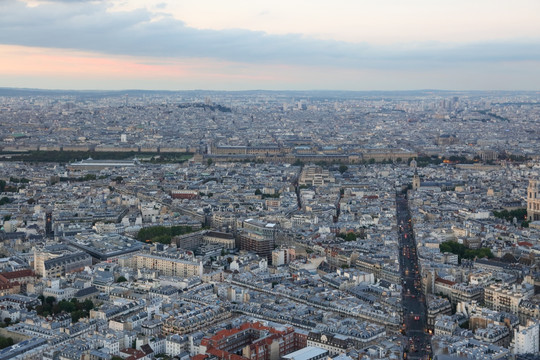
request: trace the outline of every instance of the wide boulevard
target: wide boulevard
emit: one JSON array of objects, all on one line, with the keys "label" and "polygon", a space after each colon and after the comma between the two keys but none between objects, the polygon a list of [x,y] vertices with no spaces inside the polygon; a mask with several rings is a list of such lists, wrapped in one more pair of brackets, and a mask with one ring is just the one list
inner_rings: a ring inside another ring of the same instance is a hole
[{"label": "wide boulevard", "polygon": [[420,268],[419,270],[416,244],[413,233],[411,219],[406,196],[399,193],[396,197],[397,219],[399,232],[400,270],[402,278],[403,327],[402,332],[406,337],[407,345],[406,345],[404,358],[413,359],[431,359],[431,345],[430,337],[426,332],[427,315],[426,300],[421,287]]}]

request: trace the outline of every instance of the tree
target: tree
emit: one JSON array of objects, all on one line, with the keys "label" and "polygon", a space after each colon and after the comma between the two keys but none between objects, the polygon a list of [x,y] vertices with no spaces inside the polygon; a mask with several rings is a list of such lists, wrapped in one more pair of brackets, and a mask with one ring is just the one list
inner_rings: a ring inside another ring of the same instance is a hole
[{"label": "tree", "polygon": [[72,318],[72,322],[74,323],[78,322],[80,318],[83,318],[88,316],[87,312],[83,310],[77,310],[71,313]]},{"label": "tree", "polygon": [[458,255],[458,260],[460,264],[462,258],[469,259],[474,259],[475,257],[482,258],[493,258],[493,254],[489,248],[470,249],[464,245],[459,243],[455,241],[446,241],[438,245],[441,253],[447,252],[452,253]]},{"label": "tree", "polygon": [[145,241],[149,240],[152,242],[159,242],[165,244],[170,244],[172,237],[192,232],[192,228],[188,226],[175,226],[171,227],[159,226],[154,226],[152,227],[144,228],[139,231],[136,237],[139,241]]},{"label": "tree", "polygon": [[9,326],[11,323],[12,319],[10,317],[6,317],[4,320],[4,323],[7,325],[5,326]]},{"label": "tree", "polygon": [[500,211],[493,211],[493,215],[498,218],[504,219],[508,221],[512,221],[514,217],[519,220],[525,220],[527,216],[527,209],[525,208],[519,208],[521,209],[517,209],[509,211],[505,209],[499,212]]},{"label": "tree", "polygon": [[345,240],[348,241],[356,241],[357,237],[355,233],[351,232],[345,235]]},{"label": "tree", "polygon": [[64,300],[63,300],[59,302],[59,310],[62,311],[70,313],[76,310],[76,305],[72,302]]},{"label": "tree", "polygon": [[339,172],[343,174],[345,172],[348,170],[348,166],[342,164],[342,165],[339,166]]},{"label": "tree", "polygon": [[255,191],[255,195],[262,195],[262,191],[261,190],[257,188]]},{"label": "tree", "polygon": [[3,349],[10,346],[14,344],[14,342],[12,338],[11,337],[5,338],[7,337],[0,336],[0,349]]},{"label": "tree", "polygon": [[82,305],[84,309],[84,310],[89,311],[93,309],[94,308],[94,304],[93,303],[90,299],[86,299],[83,303]]},{"label": "tree", "polygon": [[127,280],[124,276],[120,276],[116,281],[118,283],[127,282]]},{"label": "tree", "polygon": [[211,166],[213,162],[212,158],[208,158],[207,161],[207,165],[210,166]]},{"label": "tree", "polygon": [[45,303],[49,305],[50,306],[52,306],[56,300],[56,298],[52,296],[49,296],[45,298]]}]

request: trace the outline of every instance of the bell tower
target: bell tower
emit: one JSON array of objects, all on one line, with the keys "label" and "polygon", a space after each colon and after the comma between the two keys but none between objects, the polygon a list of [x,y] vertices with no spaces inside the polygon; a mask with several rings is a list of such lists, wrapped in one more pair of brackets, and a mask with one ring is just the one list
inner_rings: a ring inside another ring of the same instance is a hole
[{"label": "bell tower", "polygon": [[415,170],[412,182],[412,186],[413,190],[417,190],[420,186],[420,178],[416,169]]},{"label": "bell tower", "polygon": [[540,205],[539,188],[539,184],[537,180],[530,179],[529,184],[527,190],[527,221],[536,221],[540,220]]}]

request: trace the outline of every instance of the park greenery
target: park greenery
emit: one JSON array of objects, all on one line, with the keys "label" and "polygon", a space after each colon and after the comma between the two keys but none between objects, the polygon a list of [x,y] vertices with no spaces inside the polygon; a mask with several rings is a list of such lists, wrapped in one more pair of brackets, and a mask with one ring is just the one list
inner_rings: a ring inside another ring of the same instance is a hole
[{"label": "park greenery", "polygon": [[260,195],[262,199],[273,198],[280,198],[280,194],[279,193],[269,194],[264,194],[260,189],[256,189],[255,191],[255,195]]},{"label": "park greenery", "polygon": [[23,178],[10,177],[10,182],[15,183],[28,183],[31,181],[28,179],[23,177]]},{"label": "park greenery", "polygon": [[423,156],[418,156],[420,157],[416,158],[417,166],[420,167],[425,167],[429,165],[438,165],[442,163],[444,161],[443,160],[437,157]]},{"label": "park greenery", "polygon": [[455,241],[445,241],[439,245],[440,253],[452,253],[458,255],[458,261],[460,264],[462,259],[486,258],[493,258],[494,256],[489,248],[471,249],[466,246]]},{"label": "park greenery", "polygon": [[[182,163],[190,159],[193,155],[190,153],[160,153],[159,155],[155,155],[150,158],[149,162],[152,163],[160,164],[171,163]],[[144,156],[144,154],[140,154],[142,155],[136,155],[139,156]]]},{"label": "park greenery", "polygon": [[74,323],[78,322],[80,318],[84,318],[89,316],[89,312],[94,308],[94,303],[88,299],[80,303],[76,298],[69,300],[71,301],[63,300],[57,303],[56,298],[50,296],[46,297],[46,298],[42,295],[38,298],[42,301],[42,305],[37,305],[36,310],[37,314],[45,317],[51,315],[55,315],[63,313],[67,313],[70,314]]},{"label": "park greenery", "polygon": [[9,185],[4,180],[0,180],[0,192],[18,192],[19,188],[15,186]]},{"label": "park greenery", "polygon": [[0,198],[0,206],[3,205],[11,203],[13,201],[9,198],[7,197],[4,197]]},{"label": "park greenery", "polygon": [[498,158],[501,160],[504,160],[513,162],[517,162],[521,163],[530,160],[530,158],[526,156],[520,155],[516,155],[504,153],[500,153]]},{"label": "park greenery", "polygon": [[174,226],[170,227],[162,226],[153,226],[139,230],[136,237],[139,241],[146,242],[150,242],[154,243],[156,242],[164,244],[170,244],[173,237],[190,233],[194,231],[192,227],[188,226]]},{"label": "park greenery", "polygon": [[[510,120],[507,118],[494,113],[487,110],[477,110],[478,113],[494,118],[498,120],[505,121],[509,122]],[[485,122],[484,120],[483,122]]]},{"label": "park greenery", "polygon": [[280,194],[279,193],[275,193],[273,194],[262,194],[262,199],[272,198],[276,198],[276,199],[280,198]]},{"label": "park greenery", "polygon": [[9,157],[5,157],[4,161],[42,162],[67,163],[79,160],[91,158],[97,160],[121,160],[132,159],[135,157],[150,157],[156,162],[181,162],[188,159],[193,155],[190,153],[168,153],[146,152],[106,152],[84,151],[28,151],[30,152],[18,153],[3,152],[0,154],[12,155]]},{"label": "park greenery", "polygon": [[93,181],[97,179],[96,175],[94,174],[87,174],[81,177],[61,177],[59,178],[60,182],[76,182]]},{"label": "park greenery", "polygon": [[519,221],[522,221],[526,219],[527,215],[527,209],[525,208],[521,208],[519,209],[511,210],[509,211],[505,209],[501,211],[493,211],[493,215],[498,218],[507,220],[508,221],[513,221],[514,217]]},{"label": "park greenery", "polygon": [[350,232],[346,233],[340,233],[338,236],[346,241],[350,242],[351,241],[356,241],[357,239],[357,235],[353,232]]},{"label": "park greenery", "polygon": [[14,342],[13,338],[9,337],[0,336],[0,349],[3,349],[10,346],[14,344]]},{"label": "park greenery", "polygon": [[188,108],[201,108],[205,110],[212,111],[227,112],[231,112],[232,110],[231,108],[219,104],[215,104],[197,103],[187,103],[183,104],[179,104],[178,107],[179,108],[183,109]]}]

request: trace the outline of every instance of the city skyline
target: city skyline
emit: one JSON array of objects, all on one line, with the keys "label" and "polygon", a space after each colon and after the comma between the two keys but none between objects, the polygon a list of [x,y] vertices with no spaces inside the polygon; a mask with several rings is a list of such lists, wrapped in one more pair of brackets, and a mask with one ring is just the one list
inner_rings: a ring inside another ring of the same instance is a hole
[{"label": "city skyline", "polygon": [[59,89],[117,89],[180,90],[196,89],[227,90],[267,89],[272,90],[397,90],[420,89],[477,90],[537,90],[540,78],[539,23],[534,19],[540,8],[540,3],[532,1],[478,1],[472,4],[463,1],[443,2],[411,1],[405,5],[395,1],[371,3],[345,1],[331,4],[321,1],[255,3],[232,1],[225,3],[214,1],[177,3],[172,1],[24,1],[8,0],[0,3],[0,86]]},{"label": "city skyline", "polygon": [[520,360],[537,359],[540,353],[540,126],[539,92],[525,91],[205,91],[64,91],[0,88],[0,327],[0,359],[127,360],[166,358],[184,360],[342,360],[451,359]]}]

